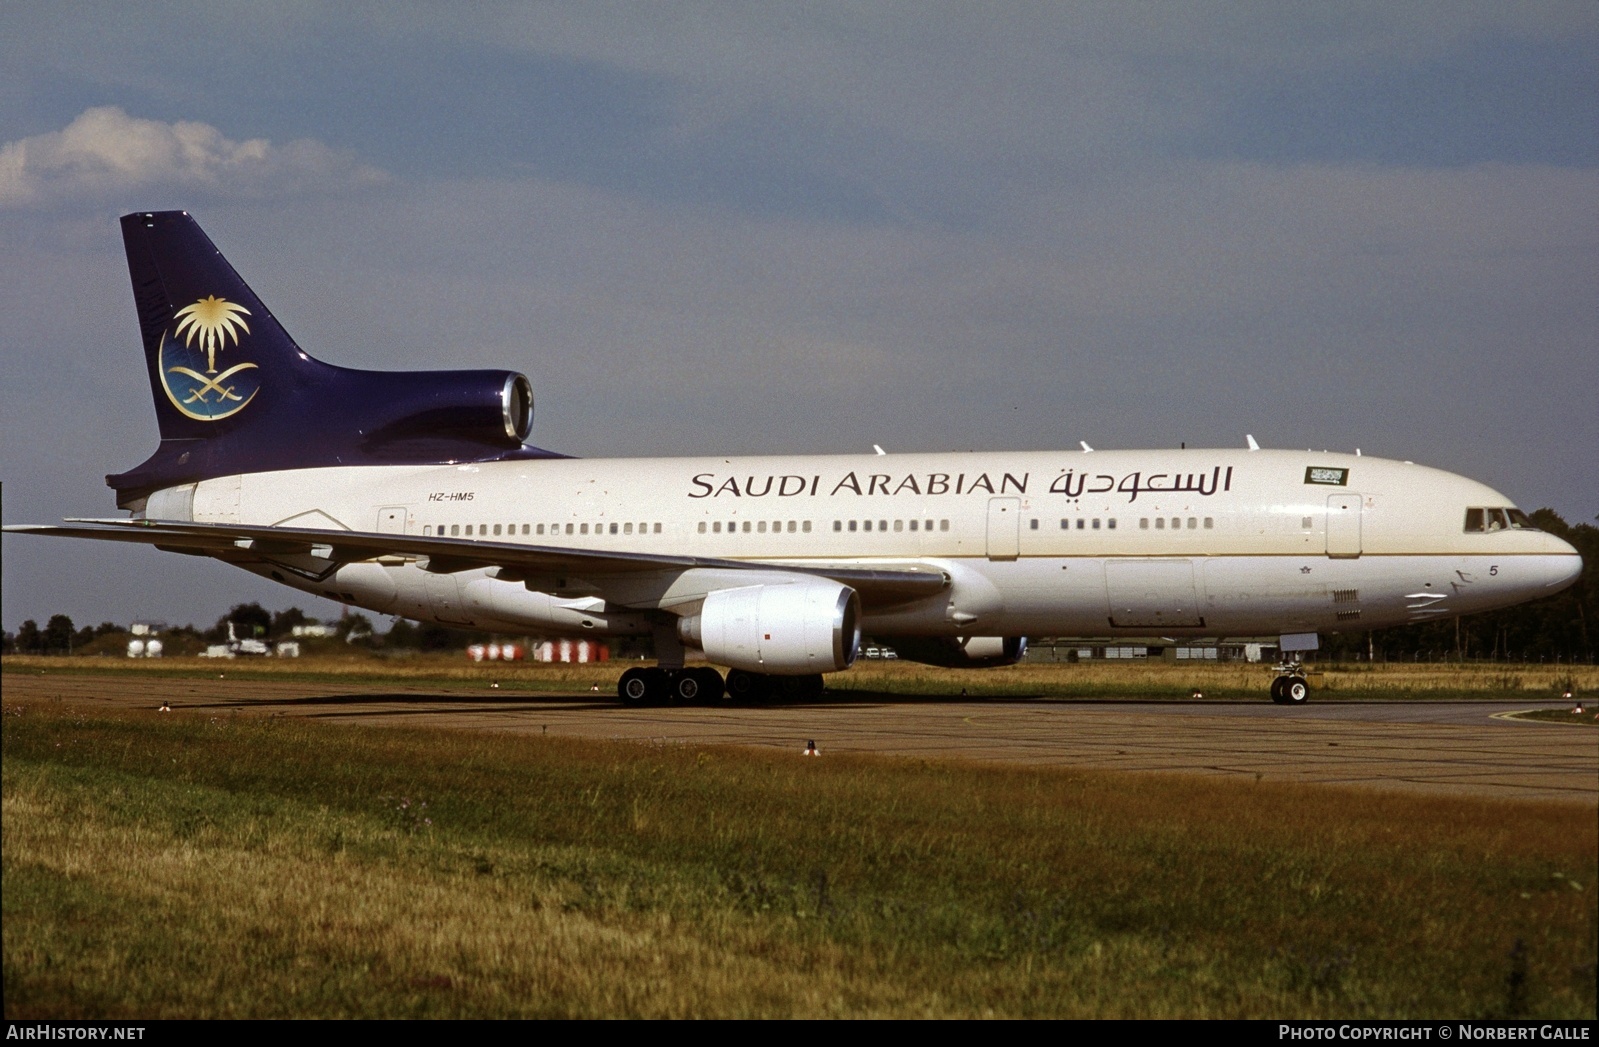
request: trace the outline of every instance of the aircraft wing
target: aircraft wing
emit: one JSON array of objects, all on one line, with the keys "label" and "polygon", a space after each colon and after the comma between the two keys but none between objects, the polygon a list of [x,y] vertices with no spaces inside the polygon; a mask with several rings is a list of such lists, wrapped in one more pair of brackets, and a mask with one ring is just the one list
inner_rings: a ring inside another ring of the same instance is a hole
[{"label": "aircraft wing", "polygon": [[504,574],[541,578],[604,576],[702,568],[736,571],[783,572],[831,579],[857,590],[865,606],[889,606],[935,595],[950,586],[948,575],[934,566],[909,562],[902,565],[865,568],[849,564],[726,559],[587,549],[432,536],[297,527],[118,519],[71,519],[60,525],[14,525],[3,527],[5,532],[149,544],[166,551],[227,558],[314,555],[339,564],[398,557],[417,561],[424,570],[442,574],[495,566]]}]

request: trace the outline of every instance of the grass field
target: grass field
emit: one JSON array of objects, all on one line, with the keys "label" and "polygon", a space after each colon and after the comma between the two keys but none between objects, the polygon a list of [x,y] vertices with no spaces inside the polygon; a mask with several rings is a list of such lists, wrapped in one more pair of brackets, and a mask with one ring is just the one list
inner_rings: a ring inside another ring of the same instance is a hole
[{"label": "grass field", "polygon": [[807,760],[762,752],[328,725],[299,719],[97,714],[6,701],[3,723],[3,984],[6,1017],[349,1016],[1594,1016],[1599,927],[1599,829],[1589,808],[1151,776],[1096,774],[859,757]]},{"label": "grass field", "polygon": [[[1209,700],[1265,699],[1272,674],[1268,666],[1243,663],[1179,662],[1152,659],[1108,662],[1032,663],[982,670],[948,670],[902,661],[859,661],[848,671],[827,676],[829,691],[924,695],[1027,696],[1135,699],[1190,699],[1196,690]],[[389,658],[353,653],[295,659],[240,659],[223,661],[197,658],[149,660],[12,656],[3,661],[6,672],[143,673],[174,677],[197,676],[314,681],[499,682],[502,687],[546,692],[599,690],[613,693],[617,678],[630,662],[593,664],[471,663],[457,654]],[[1555,699],[1567,688],[1589,696],[1599,690],[1599,666],[1468,663],[1363,663],[1310,666],[1316,700],[1413,700],[1474,698]]]}]

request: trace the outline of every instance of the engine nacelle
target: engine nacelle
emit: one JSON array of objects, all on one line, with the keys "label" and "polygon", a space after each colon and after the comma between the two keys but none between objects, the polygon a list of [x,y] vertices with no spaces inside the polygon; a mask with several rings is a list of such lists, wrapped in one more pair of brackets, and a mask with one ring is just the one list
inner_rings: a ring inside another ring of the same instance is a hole
[{"label": "engine nacelle", "polygon": [[509,448],[520,447],[531,434],[534,406],[531,384],[523,374],[501,371],[386,372],[372,375],[370,381],[385,393],[371,413],[377,415],[365,437],[369,446],[420,440],[456,439]]},{"label": "engine nacelle", "polygon": [[681,618],[678,631],[685,643],[701,648],[712,661],[751,672],[784,675],[810,674],[842,670],[854,663],[860,645],[860,599],[853,589],[835,582],[818,580],[781,584],[765,584],[712,591],[706,598],[698,615]]},{"label": "engine nacelle", "polygon": [[891,641],[897,654],[904,659],[947,668],[986,668],[1016,664],[1024,658],[1027,647],[1027,637],[961,637],[927,638],[895,637]]}]

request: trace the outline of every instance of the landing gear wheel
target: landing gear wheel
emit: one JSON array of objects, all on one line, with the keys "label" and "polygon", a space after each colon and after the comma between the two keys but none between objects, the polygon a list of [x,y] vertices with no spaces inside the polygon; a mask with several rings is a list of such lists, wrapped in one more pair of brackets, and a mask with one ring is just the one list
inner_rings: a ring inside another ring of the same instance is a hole
[{"label": "landing gear wheel", "polygon": [[625,705],[634,706],[642,706],[648,702],[650,689],[647,677],[648,670],[640,667],[636,667],[625,671],[619,681],[617,691],[619,700]]},{"label": "landing gear wheel", "polygon": [[732,700],[743,703],[764,701],[770,694],[771,678],[763,674],[752,673],[738,669],[733,669],[728,674],[726,681],[727,694]]},{"label": "landing gear wheel", "polygon": [[645,703],[651,705],[662,705],[669,701],[671,694],[671,678],[667,671],[658,667],[642,669],[647,691]]},{"label": "landing gear wheel", "polygon": [[1284,688],[1288,678],[1286,677],[1277,677],[1273,679],[1270,688],[1270,692],[1271,700],[1276,704],[1285,704],[1287,700],[1284,694]]},{"label": "landing gear wheel", "polygon": [[698,677],[700,688],[700,701],[704,704],[714,704],[720,702],[724,696],[725,686],[722,675],[715,669],[710,667],[700,667],[689,671]]},{"label": "landing gear wheel", "polygon": [[703,700],[703,691],[702,680],[697,670],[689,670],[683,669],[671,673],[671,698],[673,704],[686,705],[695,704]]},{"label": "landing gear wheel", "polygon": [[824,686],[822,674],[812,674],[803,676],[774,678],[771,683],[776,696],[785,701],[801,701],[814,699],[820,697]]},{"label": "landing gear wheel", "polygon": [[1301,677],[1287,677],[1283,689],[1284,703],[1291,705],[1303,705],[1308,701],[1309,693],[1308,681]]}]

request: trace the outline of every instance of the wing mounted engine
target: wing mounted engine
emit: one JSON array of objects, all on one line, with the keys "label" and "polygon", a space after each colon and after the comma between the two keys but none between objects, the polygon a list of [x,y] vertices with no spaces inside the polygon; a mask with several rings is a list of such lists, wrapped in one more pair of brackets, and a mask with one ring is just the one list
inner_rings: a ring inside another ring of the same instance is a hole
[{"label": "wing mounted engine", "polygon": [[860,644],[860,602],[858,594],[849,587],[825,579],[784,584],[765,584],[718,590],[707,595],[699,614],[680,619],[678,632],[683,641],[703,650],[712,661],[752,672],[782,675],[810,674],[842,670],[854,663]]}]

